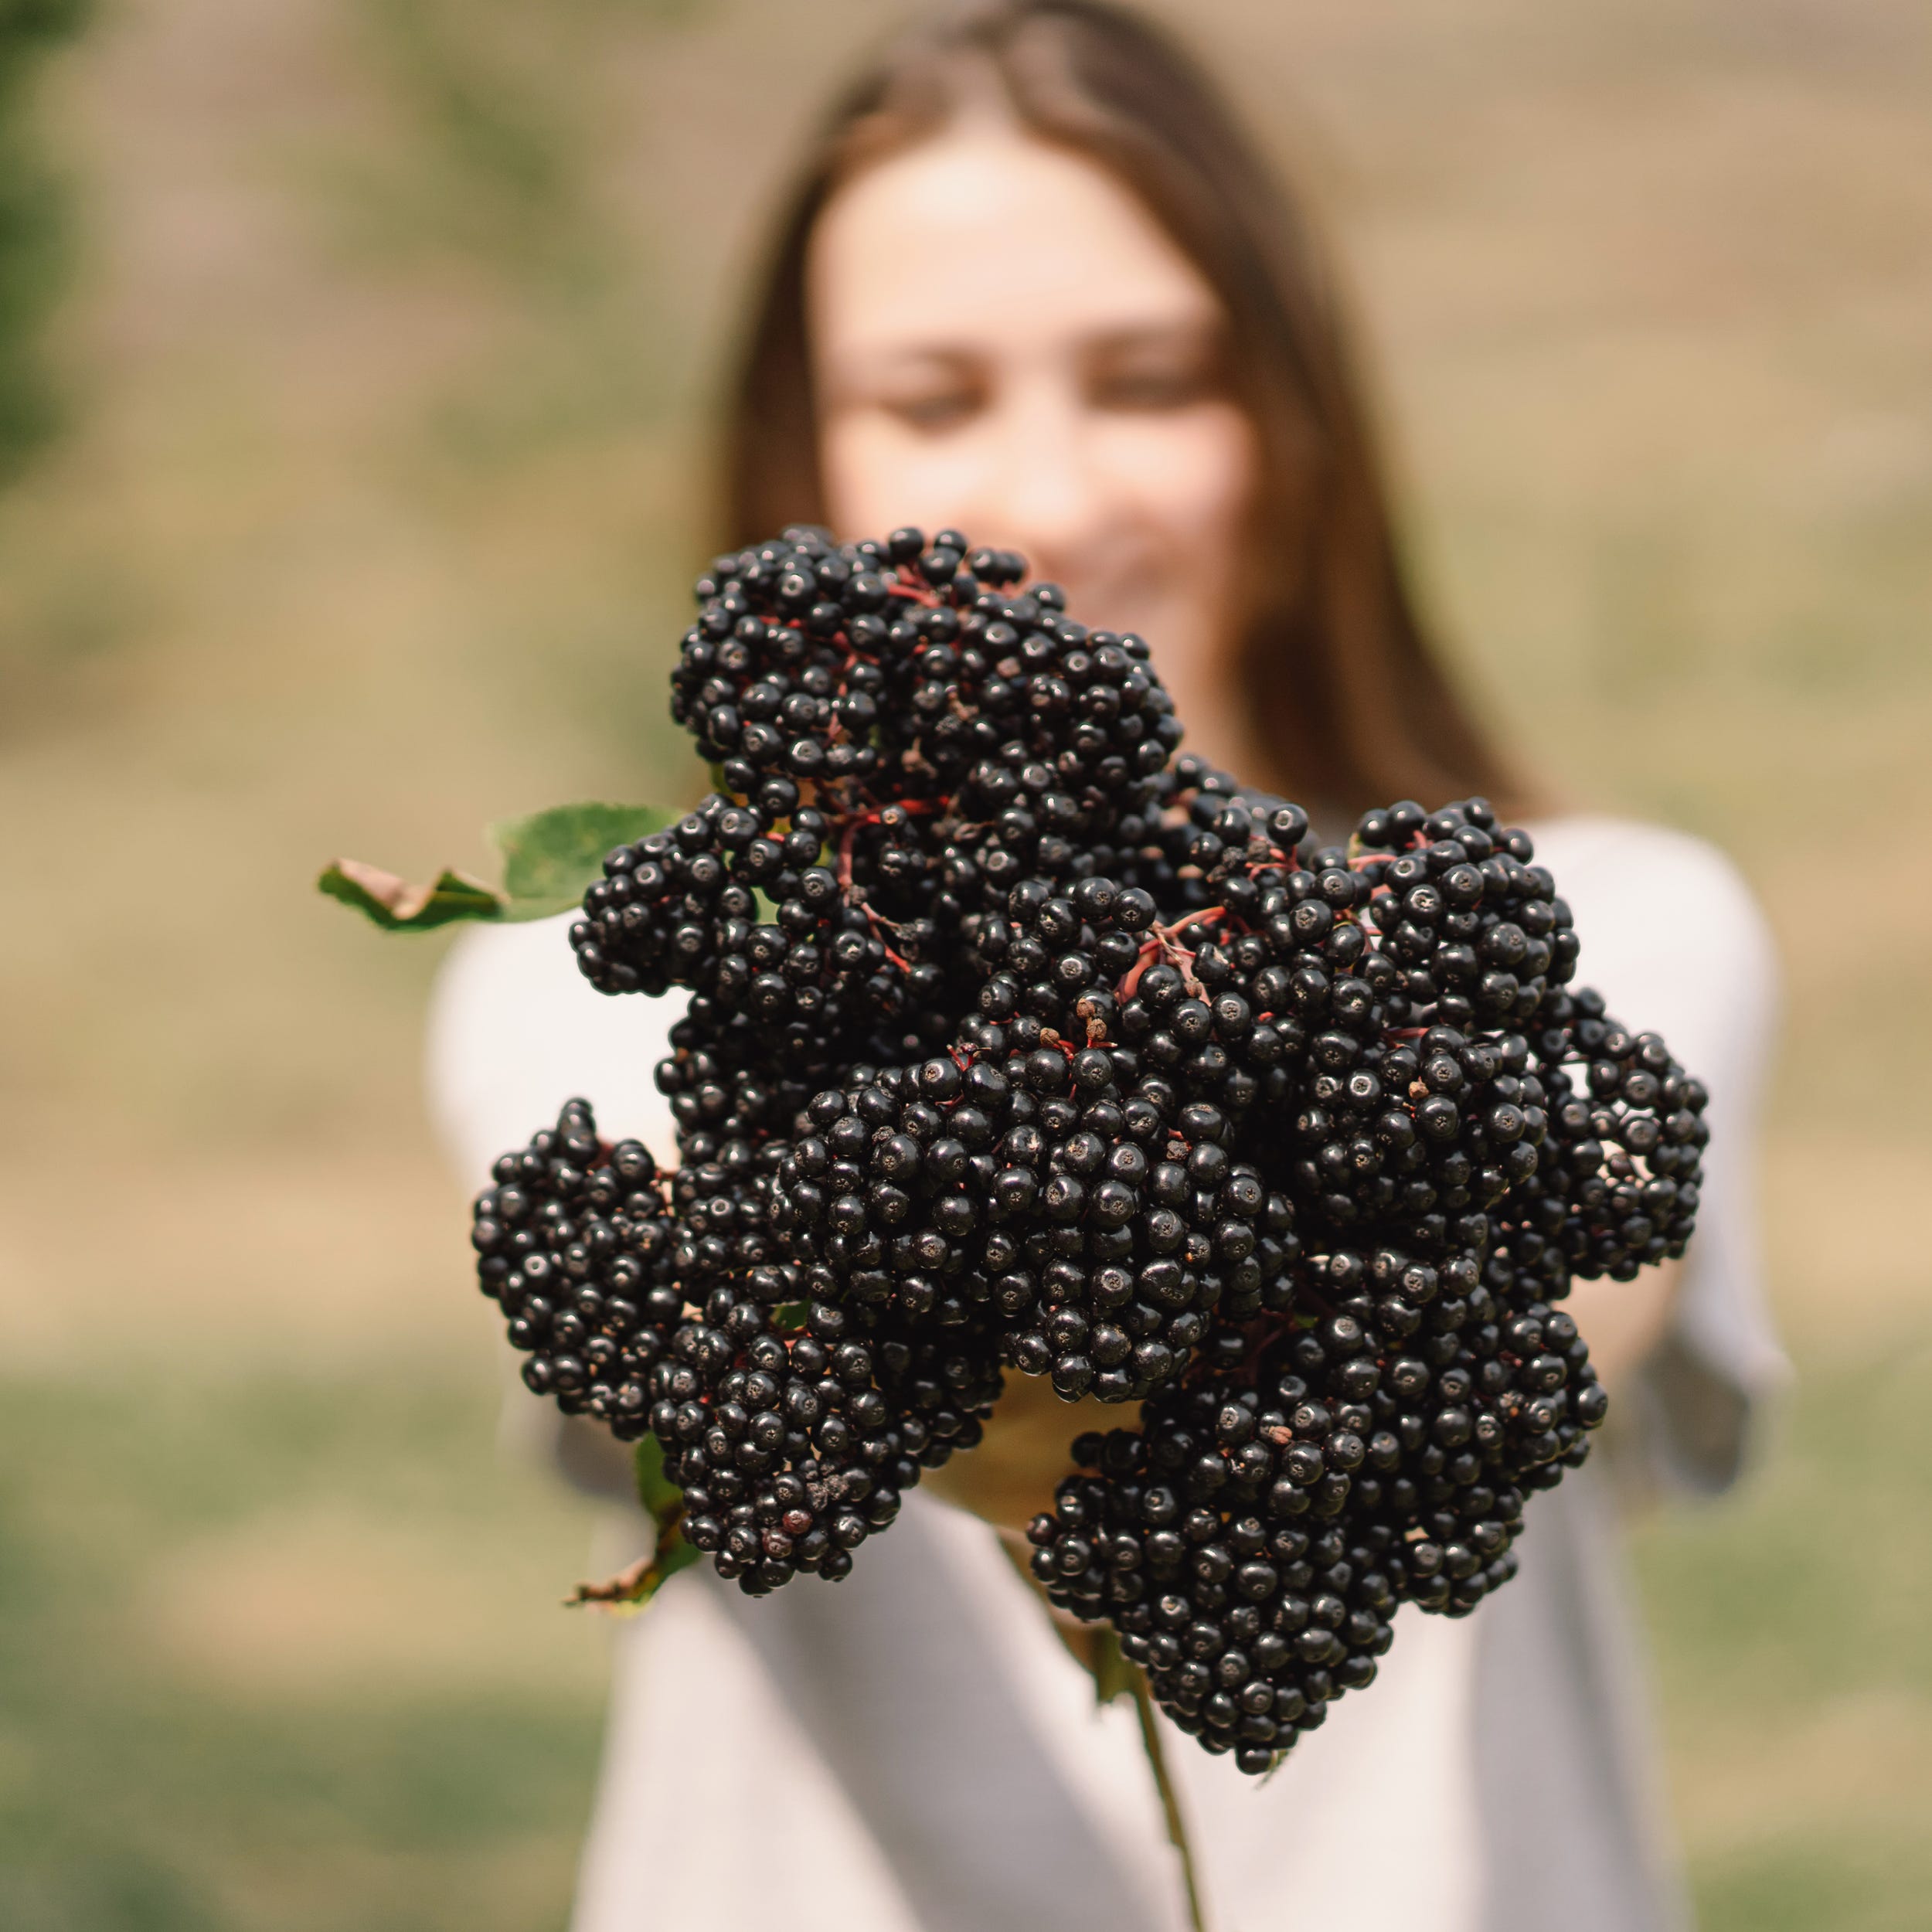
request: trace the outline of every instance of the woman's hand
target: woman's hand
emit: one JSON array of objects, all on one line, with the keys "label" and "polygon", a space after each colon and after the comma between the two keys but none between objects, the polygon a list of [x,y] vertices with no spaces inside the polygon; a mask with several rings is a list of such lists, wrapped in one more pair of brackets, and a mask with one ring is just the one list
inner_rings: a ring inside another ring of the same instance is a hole
[{"label": "woman's hand", "polygon": [[[1055,1487],[1073,1468],[1069,1446],[1084,1430],[1136,1426],[1139,1405],[1063,1402],[1046,1380],[1013,1373],[980,1446],[926,1476],[925,1485],[944,1499],[971,1512],[1012,1537],[1022,1537],[1032,1515],[1052,1508]],[[1645,1270],[1632,1281],[1578,1280],[1565,1304],[1587,1342],[1599,1376],[1615,1395],[1662,1338],[1668,1326],[1682,1275],[1682,1264],[1672,1260]]]},{"label": "woman's hand", "polygon": [[923,1486],[1014,1536],[1021,1536],[1033,1515],[1053,1508],[1056,1484],[1075,1469],[1069,1450],[1074,1438],[1085,1430],[1137,1426],[1141,1412],[1138,1403],[1102,1403],[1090,1398],[1070,1404],[1056,1395],[1049,1381],[1015,1372],[1009,1373],[1003,1396],[979,1446],[925,1476]]},{"label": "woman's hand", "polygon": [[1597,1375],[1614,1398],[1662,1339],[1667,1329],[1682,1278],[1682,1261],[1671,1260],[1641,1270],[1634,1280],[1625,1282],[1607,1278],[1576,1281],[1565,1304],[1589,1346]]}]

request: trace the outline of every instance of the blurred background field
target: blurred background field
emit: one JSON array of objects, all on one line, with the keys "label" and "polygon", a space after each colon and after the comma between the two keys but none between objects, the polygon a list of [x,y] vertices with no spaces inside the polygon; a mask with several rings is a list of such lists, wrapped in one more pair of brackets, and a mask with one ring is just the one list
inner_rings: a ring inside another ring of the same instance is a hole
[{"label": "blurred background field", "polygon": [[[0,503],[0,1923],[15,1932],[559,1927],[598,1736],[603,1633],[556,1604],[586,1560],[583,1514],[494,1451],[495,1342],[466,1278],[461,1199],[436,1162],[417,1099],[418,1022],[437,943],[383,943],[309,888],[338,850],[406,869],[482,865],[485,821],[573,797],[679,798],[689,787],[660,698],[685,580],[702,557],[702,425],[734,286],[789,145],[821,88],[896,9],[854,1],[105,0],[39,86],[39,141],[71,182],[77,272],[50,339],[67,425]],[[1903,1932],[1932,1893],[1932,1251],[1923,1235],[1932,1045],[1907,1016],[1932,991],[1932,889],[1920,821],[1932,798],[1932,15],[1910,0],[1469,1],[1213,0],[1183,19],[1266,132],[1321,178],[1382,364],[1423,565],[1485,700],[1566,748],[1560,776],[1579,799],[1686,824],[1726,845],[1764,894],[1786,954],[1789,1017],[1766,1176],[1775,1292],[1801,1376],[1774,1461],[1741,1501],[1653,1520],[1640,1536],[1679,1828],[1713,1932]]]}]

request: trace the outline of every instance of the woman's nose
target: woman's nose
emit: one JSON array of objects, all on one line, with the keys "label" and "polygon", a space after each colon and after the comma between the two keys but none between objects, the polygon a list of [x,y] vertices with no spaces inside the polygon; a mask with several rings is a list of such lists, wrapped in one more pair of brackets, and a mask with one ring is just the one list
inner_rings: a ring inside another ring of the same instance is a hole
[{"label": "woman's nose", "polygon": [[1036,573],[1056,579],[1070,574],[1105,520],[1104,485],[1091,461],[1088,425],[1077,395],[1064,383],[1043,379],[1015,386],[1004,400],[988,518],[1004,528],[1003,542],[1022,551]]}]

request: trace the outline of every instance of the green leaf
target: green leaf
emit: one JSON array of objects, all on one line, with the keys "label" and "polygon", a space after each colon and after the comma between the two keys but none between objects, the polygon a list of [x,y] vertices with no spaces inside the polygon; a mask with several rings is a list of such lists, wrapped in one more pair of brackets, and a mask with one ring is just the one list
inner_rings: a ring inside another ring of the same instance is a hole
[{"label": "green leaf", "polygon": [[636,1445],[634,1458],[637,1490],[640,1501],[655,1521],[661,1525],[675,1519],[682,1509],[682,1491],[665,1475],[663,1447],[655,1434],[647,1433]]},{"label": "green leaf", "polygon": [[805,1325],[810,1313],[810,1303],[803,1300],[779,1303],[772,1308],[770,1319],[773,1328],[781,1332],[801,1328]]},{"label": "green leaf", "polygon": [[647,835],[669,822],[672,815],[655,807],[589,803],[557,808],[493,825],[488,834],[504,859],[504,886],[500,892],[447,868],[431,885],[419,885],[361,861],[338,859],[319,876],[318,889],[360,911],[384,930],[420,931],[462,920],[524,921],[546,917],[575,906],[601,872],[603,859],[613,848]]},{"label": "green leaf", "polygon": [[633,1452],[637,1494],[655,1525],[655,1542],[649,1553],[604,1582],[581,1583],[566,1602],[572,1605],[593,1604],[619,1614],[633,1614],[647,1605],[668,1578],[697,1560],[701,1553],[683,1535],[685,1505],[682,1491],[665,1473],[663,1445],[654,1434],[645,1434]]},{"label": "green leaf", "polygon": [[669,823],[671,815],[654,807],[582,802],[494,824],[488,834],[504,860],[503,887],[512,919],[539,918],[576,904],[602,872],[603,859],[614,848],[645,836]]},{"label": "green leaf", "polygon": [[[699,1561],[703,1553],[685,1539],[680,1531],[674,1540],[660,1556],[655,1567],[656,1576],[651,1594],[669,1577]],[[648,1601],[648,1596],[641,1600]]]},{"label": "green leaf", "polygon": [[565,1602],[567,1607],[590,1604],[620,1614],[634,1614],[649,1603],[670,1576],[696,1562],[702,1553],[682,1535],[681,1514],[660,1528],[652,1552],[604,1582],[581,1583]]},{"label": "green leaf", "polygon": [[499,919],[504,916],[506,902],[490,888],[455,871],[445,869],[430,886],[418,885],[358,860],[337,859],[318,879],[318,890],[357,910],[386,930],[427,930],[455,921]]}]

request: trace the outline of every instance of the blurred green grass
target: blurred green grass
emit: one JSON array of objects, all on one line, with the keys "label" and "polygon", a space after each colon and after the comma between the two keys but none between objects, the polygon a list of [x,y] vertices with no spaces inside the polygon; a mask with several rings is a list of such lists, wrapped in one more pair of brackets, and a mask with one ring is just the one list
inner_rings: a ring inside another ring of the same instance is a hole
[{"label": "blurred green grass", "polygon": [[[374,1376],[194,1375],[10,1384],[0,1431],[0,1922],[15,1932],[115,1928],[471,1928],[560,1926],[590,1784],[598,1729],[597,1631],[574,1631],[583,1654],[560,1668],[550,1647],[517,1640],[560,1614],[557,1587],[582,1561],[582,1518],[532,1477],[492,1469],[488,1382],[389,1370]],[[334,1567],[373,1569],[347,1597]]]},{"label": "blurred green grass", "polygon": [[[43,124],[79,192],[83,276],[52,347],[73,404],[70,437],[0,503],[0,1925],[53,1929],[557,1926],[593,1775],[604,1642],[555,1603],[586,1562],[583,1513],[493,1447],[497,1362],[417,1092],[420,1008],[439,947],[381,942],[309,889],[338,851],[407,869],[484,865],[483,823],[573,796],[678,798],[690,782],[660,701],[685,575],[702,553],[703,403],[757,219],[821,91],[893,9],[882,0],[576,1],[538,12],[498,0],[121,0],[53,70]],[[1767,1144],[1769,1259],[1801,1381],[1770,1468],[1740,1499],[1658,1516],[1636,1539],[1668,1743],[1671,1801],[1708,1928],[1879,1932],[1924,1923],[1932,1748],[1927,1658],[1932,1280],[1918,1208],[1932,1151],[1932,1036],[1895,1019],[1932,990],[1932,863],[1916,831],[1931,806],[1932,19],[1909,0],[1583,0],[1566,6],[1221,3],[1183,22],[1328,195],[1389,389],[1420,561],[1478,689],[1580,801],[1682,822],[1723,842],[1764,894],[1786,957],[1787,1029]]]},{"label": "blurred green grass", "polygon": [[1639,1571],[1648,1607],[1677,1821],[1686,1839],[1702,1923],[1712,1932],[1903,1932],[1923,1925],[1932,1887],[1932,1840],[1925,1830],[1932,1775],[1932,1658],[1924,1607],[1932,1591],[1932,1513],[1926,1509],[1926,1470],[1932,1465],[1932,1325],[1920,1315],[1885,1342],[1809,1365],[1769,1475],[1721,1511],[1679,1511],[1647,1526],[1638,1539]]},{"label": "blurred green grass", "polygon": [[[583,1518],[533,1476],[492,1464],[488,1381],[445,1374],[210,1375],[12,1382],[0,1427],[0,1918],[12,1932],[219,1932],[269,1923],[295,1931],[451,1932],[561,1926],[599,1733],[598,1631],[555,1607],[582,1559]],[[1906,1932],[1921,1925],[1932,1862],[1922,1811],[1932,1766],[1932,1672],[1922,1610],[1932,1586],[1932,1522],[1915,1503],[1932,1447],[1932,1325],[1889,1349],[1833,1364],[1808,1378],[1772,1475],[1721,1515],[1665,1518],[1640,1539],[1681,1816],[1691,1826],[1693,1875],[1707,1932]]]}]

